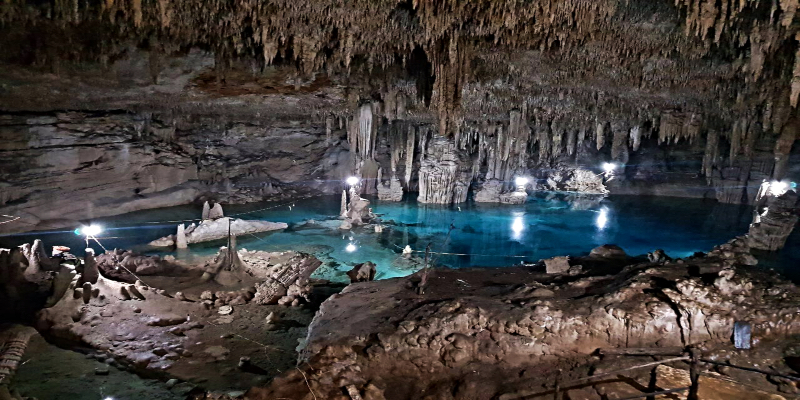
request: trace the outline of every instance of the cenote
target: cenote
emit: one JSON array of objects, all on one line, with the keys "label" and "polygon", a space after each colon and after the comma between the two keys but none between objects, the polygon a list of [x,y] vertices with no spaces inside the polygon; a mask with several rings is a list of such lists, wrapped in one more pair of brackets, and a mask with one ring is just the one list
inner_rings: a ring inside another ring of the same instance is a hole
[{"label": "cenote", "polygon": [[800,389],[800,0],[521,0],[157,0],[0,0],[0,319],[0,400],[486,400],[679,398],[741,400],[798,398]]},{"label": "cenote", "polygon": [[[380,216],[383,232],[377,234],[371,226],[345,231],[338,229],[339,196],[320,196],[289,201],[225,206],[226,214],[241,218],[289,223],[289,228],[282,231],[237,236],[238,247],[250,250],[278,251],[293,250],[311,253],[325,262],[313,277],[339,282],[349,280],[345,274],[353,265],[369,261],[377,265],[376,279],[405,276],[419,269],[422,264],[406,262],[400,255],[407,244],[417,253],[423,253],[429,244],[435,266],[455,268],[474,267],[500,267],[533,262],[546,258],[563,255],[579,256],[602,244],[617,244],[630,255],[643,255],[659,248],[675,259],[710,250],[714,246],[746,232],[752,218],[752,207],[719,203],[711,200],[641,196],[597,196],[540,191],[522,205],[498,205],[469,202],[458,205],[419,204],[414,198],[399,202],[385,202],[372,198],[373,212]],[[213,255],[225,244],[224,240],[190,245],[189,250],[155,248],[147,245],[151,240],[173,233],[178,220],[187,224],[196,222],[200,206],[189,205],[141,211],[92,221],[105,227],[98,240],[105,248],[134,249],[146,254],[171,255],[184,260]],[[39,238],[52,245],[65,245],[74,249],[85,248],[83,237],[70,230],[18,234],[0,238],[0,246],[18,245]],[[787,243],[787,248],[775,255],[762,257],[766,266],[790,265],[797,256],[798,240],[795,232]],[[99,253],[104,250],[93,240],[89,245]],[[787,269],[786,273],[794,278],[794,271]]]}]

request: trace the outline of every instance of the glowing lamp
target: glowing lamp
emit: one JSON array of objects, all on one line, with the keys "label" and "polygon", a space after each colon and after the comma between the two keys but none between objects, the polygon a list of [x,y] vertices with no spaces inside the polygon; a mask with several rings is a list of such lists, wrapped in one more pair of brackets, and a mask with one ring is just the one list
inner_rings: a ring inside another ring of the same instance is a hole
[{"label": "glowing lamp", "polygon": [[101,226],[92,224],[93,225],[85,226],[81,227],[78,231],[76,228],[76,233],[78,233],[85,236],[95,236],[101,233],[102,232],[102,228]]},{"label": "glowing lamp", "polygon": [[525,177],[517,177],[515,180],[515,185],[518,187],[522,187],[526,186],[529,182],[529,179]]},{"label": "glowing lamp", "polygon": [[357,249],[357,248],[353,243],[349,243],[346,247],[345,250],[350,253],[356,251]]},{"label": "glowing lamp", "polygon": [[357,177],[353,176],[346,178],[346,183],[351,186],[353,186],[357,185],[360,181],[361,180]]},{"label": "glowing lamp", "polygon": [[782,195],[788,191],[789,189],[789,183],[781,181],[774,181],[770,183],[770,194],[777,197]]},{"label": "glowing lamp", "polygon": [[606,162],[602,164],[602,167],[605,173],[608,174],[612,173],[616,169],[616,165],[615,164]]}]

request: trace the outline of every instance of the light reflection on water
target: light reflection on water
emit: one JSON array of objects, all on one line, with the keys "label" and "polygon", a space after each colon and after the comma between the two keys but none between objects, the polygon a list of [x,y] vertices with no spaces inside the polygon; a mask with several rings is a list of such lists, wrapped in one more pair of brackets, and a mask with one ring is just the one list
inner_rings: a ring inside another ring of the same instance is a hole
[{"label": "light reflection on water", "polygon": [[[337,230],[341,196],[327,196],[295,201],[292,210],[288,206],[246,214],[244,218],[290,223],[287,231],[238,237],[239,248],[275,251],[296,250],[314,253],[326,263],[319,273],[320,277],[342,281],[347,279],[343,273],[355,264],[370,261],[377,264],[379,278],[408,275],[411,271],[398,255],[406,245],[421,253],[429,243],[433,252],[460,253],[437,257],[437,264],[455,267],[482,266],[505,266],[560,255],[581,255],[602,244],[614,243],[635,256],[662,247],[671,257],[686,257],[697,251],[708,251],[714,246],[746,232],[751,216],[751,208],[696,199],[614,196],[603,199],[550,193],[533,195],[525,205],[464,204],[457,206],[425,205],[412,200],[396,203],[372,200],[373,211],[381,215],[384,222],[383,234],[367,228],[344,232]],[[196,218],[202,209],[198,206],[181,206],[140,212],[96,221],[104,226],[102,242],[106,248],[136,248],[154,254],[172,254],[182,259],[213,254],[223,242],[195,245],[187,252],[162,251],[141,247],[149,241],[174,232],[175,223],[151,223],[155,221],[177,220]],[[42,238],[47,246],[68,245],[77,254],[82,254],[82,238],[66,231],[0,237],[0,246],[6,247]],[[262,209],[269,203],[225,206],[226,215]],[[791,248],[784,251],[795,254],[800,243],[793,237]],[[454,228],[445,242],[451,223]],[[94,243],[95,251],[102,250]]]}]

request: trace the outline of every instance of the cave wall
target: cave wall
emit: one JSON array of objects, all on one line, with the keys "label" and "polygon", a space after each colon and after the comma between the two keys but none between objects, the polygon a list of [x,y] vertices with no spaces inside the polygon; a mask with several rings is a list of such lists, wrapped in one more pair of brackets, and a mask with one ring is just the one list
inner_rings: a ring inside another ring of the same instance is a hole
[{"label": "cave wall", "polygon": [[351,161],[345,147],[326,141],[325,125],[306,125],[299,127],[292,121],[224,121],[204,115],[163,115],[148,113],[71,111],[65,112],[1,114],[0,119],[1,182],[0,213],[22,217],[13,223],[0,225],[1,232],[10,232],[70,226],[99,217],[115,215],[145,209],[180,205],[208,199],[231,203],[295,198],[313,193],[336,193]]}]

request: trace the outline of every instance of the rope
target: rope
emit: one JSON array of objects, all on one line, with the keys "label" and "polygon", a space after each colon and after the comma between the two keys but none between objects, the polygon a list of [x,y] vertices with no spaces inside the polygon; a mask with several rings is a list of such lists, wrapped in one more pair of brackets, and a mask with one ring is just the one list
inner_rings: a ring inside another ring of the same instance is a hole
[{"label": "rope", "polygon": [[[530,258],[534,256],[522,255],[511,255],[489,254],[463,253],[438,252],[432,251],[429,253],[434,254],[446,255],[467,256],[494,257],[519,258]],[[413,250],[412,248],[412,252],[419,253],[424,253],[424,250]],[[403,250],[404,248],[397,245],[393,244],[396,248]]]}]

